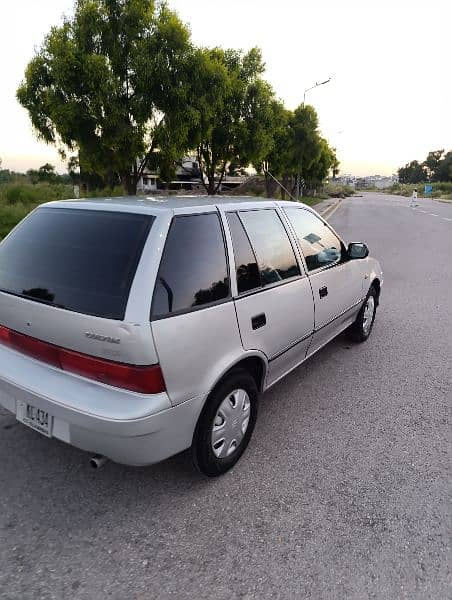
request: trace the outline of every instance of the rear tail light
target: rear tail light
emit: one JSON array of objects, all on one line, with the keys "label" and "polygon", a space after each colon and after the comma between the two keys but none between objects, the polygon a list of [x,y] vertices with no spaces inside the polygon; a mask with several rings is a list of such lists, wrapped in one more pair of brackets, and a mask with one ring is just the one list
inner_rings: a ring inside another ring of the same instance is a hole
[{"label": "rear tail light", "polygon": [[63,370],[83,376],[110,385],[141,393],[152,394],[163,392],[166,388],[161,369],[159,365],[137,366],[111,361],[65,349],[20,333],[0,325],[0,343],[29,356]]}]

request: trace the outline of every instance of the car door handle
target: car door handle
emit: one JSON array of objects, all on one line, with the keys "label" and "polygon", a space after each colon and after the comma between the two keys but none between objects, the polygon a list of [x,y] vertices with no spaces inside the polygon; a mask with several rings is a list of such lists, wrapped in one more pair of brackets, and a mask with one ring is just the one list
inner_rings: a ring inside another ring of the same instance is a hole
[{"label": "car door handle", "polygon": [[255,330],[262,327],[266,325],[266,317],[265,313],[261,313],[261,314],[256,315],[251,318],[252,329]]},{"label": "car door handle", "polygon": [[324,298],[325,297],[328,295],[328,291],[327,286],[323,286],[323,287],[319,289],[319,294],[320,298]]}]

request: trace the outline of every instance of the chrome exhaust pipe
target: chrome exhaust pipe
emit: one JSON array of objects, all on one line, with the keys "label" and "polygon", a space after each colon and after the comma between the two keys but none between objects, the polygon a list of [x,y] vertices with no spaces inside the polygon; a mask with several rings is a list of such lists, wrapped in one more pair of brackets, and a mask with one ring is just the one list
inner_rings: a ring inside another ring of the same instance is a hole
[{"label": "chrome exhaust pipe", "polygon": [[89,459],[89,463],[92,468],[95,469],[99,469],[106,463],[108,459],[105,457],[101,455],[94,455]]}]

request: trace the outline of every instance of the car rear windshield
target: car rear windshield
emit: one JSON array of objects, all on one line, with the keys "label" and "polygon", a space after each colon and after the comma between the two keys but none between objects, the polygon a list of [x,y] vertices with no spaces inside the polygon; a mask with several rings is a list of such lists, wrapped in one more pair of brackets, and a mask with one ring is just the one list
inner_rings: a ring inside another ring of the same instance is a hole
[{"label": "car rear windshield", "polygon": [[22,222],[0,246],[0,290],[12,294],[77,312],[112,319],[123,319],[130,289],[143,248],[154,218],[149,215],[79,209],[53,208],[42,208],[38,209]]}]

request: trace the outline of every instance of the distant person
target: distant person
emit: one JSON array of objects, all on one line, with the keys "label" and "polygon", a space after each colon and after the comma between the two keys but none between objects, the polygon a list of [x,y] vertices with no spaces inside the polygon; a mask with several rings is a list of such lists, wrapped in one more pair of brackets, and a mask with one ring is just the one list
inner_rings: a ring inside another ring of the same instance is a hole
[{"label": "distant person", "polygon": [[415,188],[412,193],[410,204],[410,207],[413,207],[418,206],[417,200],[418,198],[417,188]]}]

